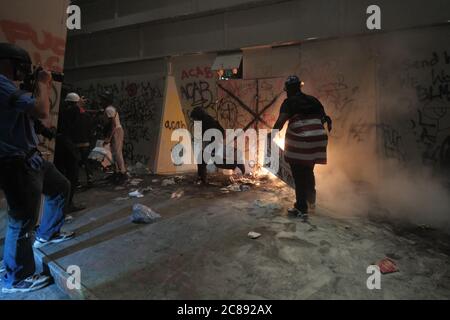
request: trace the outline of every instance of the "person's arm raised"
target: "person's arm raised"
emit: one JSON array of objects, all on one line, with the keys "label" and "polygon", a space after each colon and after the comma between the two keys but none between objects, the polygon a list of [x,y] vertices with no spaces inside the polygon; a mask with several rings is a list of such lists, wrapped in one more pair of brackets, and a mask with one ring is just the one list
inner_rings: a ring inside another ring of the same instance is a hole
[{"label": "person's arm raised", "polygon": [[35,106],[30,112],[35,118],[40,119],[45,119],[49,117],[50,111],[50,94],[52,86],[52,77],[50,72],[44,70],[39,72],[37,82],[37,86],[35,102]]}]

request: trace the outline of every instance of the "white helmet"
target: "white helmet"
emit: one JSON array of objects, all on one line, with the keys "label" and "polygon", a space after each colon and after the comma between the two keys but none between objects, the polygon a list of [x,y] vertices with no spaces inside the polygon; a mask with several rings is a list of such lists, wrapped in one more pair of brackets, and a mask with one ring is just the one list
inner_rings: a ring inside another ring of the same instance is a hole
[{"label": "white helmet", "polygon": [[81,98],[80,97],[77,93],[71,92],[73,93],[68,93],[65,99],[66,102],[79,102]]}]

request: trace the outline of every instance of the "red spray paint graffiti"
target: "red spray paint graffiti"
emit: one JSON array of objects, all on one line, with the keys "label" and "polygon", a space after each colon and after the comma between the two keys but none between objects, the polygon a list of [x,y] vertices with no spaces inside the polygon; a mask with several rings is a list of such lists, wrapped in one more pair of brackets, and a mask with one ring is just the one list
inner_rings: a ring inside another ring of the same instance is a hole
[{"label": "red spray paint graffiti", "polygon": [[[59,72],[62,72],[62,58],[64,57],[65,47],[65,39],[58,37],[47,31],[43,30],[41,32],[42,36],[40,37],[38,32],[29,24],[8,20],[0,20],[0,28],[5,36],[7,41],[14,44],[18,41],[30,41],[36,50],[30,53],[34,62],[43,66],[44,68]],[[43,51],[50,51],[52,55],[44,59],[42,55]]]}]

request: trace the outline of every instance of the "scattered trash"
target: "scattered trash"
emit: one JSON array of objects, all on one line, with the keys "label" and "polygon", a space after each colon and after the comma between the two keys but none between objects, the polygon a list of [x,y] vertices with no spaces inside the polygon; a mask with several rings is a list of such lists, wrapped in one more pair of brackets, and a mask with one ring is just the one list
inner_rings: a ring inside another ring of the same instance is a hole
[{"label": "scattered trash", "polygon": [[178,183],[184,180],[186,178],[183,176],[176,176],[173,178],[176,183]]},{"label": "scattered trash", "polygon": [[169,178],[171,179],[165,179],[163,180],[161,185],[164,187],[165,186],[173,185],[176,184],[174,180],[174,178]]},{"label": "scattered trash", "polygon": [[174,192],[171,195],[171,199],[176,199],[180,198],[184,195],[184,191],[182,190],[178,190]]},{"label": "scattered trash", "polygon": [[143,164],[140,162],[138,162],[134,165],[128,166],[128,172],[133,175],[145,175],[150,174],[150,170]]},{"label": "scattered trash", "polygon": [[145,196],[140,192],[138,191],[140,190],[136,190],[132,192],[130,192],[129,195],[128,193],[129,197],[141,198]]},{"label": "scattered trash", "polygon": [[147,187],[139,189],[141,190],[141,193],[146,193],[153,190],[153,188],[149,186]]},{"label": "scattered trash", "polygon": [[251,239],[256,239],[260,237],[261,235],[260,233],[254,232],[252,231],[248,233],[248,237]]},{"label": "scattered trash", "polygon": [[132,221],[133,223],[148,224],[153,222],[162,217],[157,213],[155,212],[150,208],[144,205],[140,204],[135,204],[134,206],[133,204]]},{"label": "scattered trash", "polygon": [[268,209],[266,210],[273,211],[281,210],[282,206],[280,204],[276,203],[274,203],[264,202],[258,199],[254,201],[254,207]]},{"label": "scattered trash", "polygon": [[88,159],[93,160],[98,162],[103,166],[101,167],[105,168],[113,164],[112,155],[109,145],[103,146],[103,140],[97,140],[96,145],[96,146],[90,153],[88,157]]},{"label": "scattered trash", "polygon": [[112,200],[115,201],[122,201],[127,200],[130,198],[128,197],[118,197]]},{"label": "scattered trash", "polygon": [[247,185],[241,185],[236,183],[220,189],[222,191],[231,191],[235,192],[246,191],[250,190],[250,187]]},{"label": "scattered trash", "polygon": [[64,221],[66,224],[71,224],[69,223],[73,222],[74,218],[72,215],[66,215]]},{"label": "scattered trash", "polygon": [[137,178],[133,179],[130,181],[129,182],[130,185],[135,186],[139,185],[143,180],[144,179],[140,179]]},{"label": "scattered trash", "polygon": [[385,258],[380,261],[377,264],[380,269],[380,271],[382,274],[386,274],[391,273],[398,272],[399,270],[394,260],[393,260],[389,258]]}]

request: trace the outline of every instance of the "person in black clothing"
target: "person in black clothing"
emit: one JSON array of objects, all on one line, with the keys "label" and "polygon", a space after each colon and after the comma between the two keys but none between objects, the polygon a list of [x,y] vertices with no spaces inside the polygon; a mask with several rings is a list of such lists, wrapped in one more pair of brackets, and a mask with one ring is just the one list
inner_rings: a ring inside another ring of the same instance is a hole
[{"label": "person in black clothing", "polygon": [[[317,115],[321,120],[322,124],[326,123],[329,131],[332,129],[332,121],[330,117],[326,115],[324,108],[318,99],[312,96],[304,94],[301,90],[301,80],[296,76],[289,76],[285,83],[285,89],[287,96],[281,107],[279,117],[274,125],[273,129],[281,130],[286,122],[297,115]],[[306,219],[308,211],[308,208],[314,210],[316,201],[316,195],[314,169],[314,164],[308,165],[297,163],[290,163],[291,169],[296,191],[296,203],[293,209],[288,212],[298,214]]]},{"label": "person in black clothing", "polygon": [[80,151],[73,138],[77,136],[79,130],[76,126],[80,112],[79,104],[81,99],[77,93],[69,93],[65,99],[66,104],[60,114],[58,124],[58,133],[56,138],[55,155],[55,165],[65,176],[71,182],[71,189],[66,210],[67,213],[83,210],[86,207],[75,205],[73,199],[76,188],[78,184],[79,166],[81,159]]},{"label": "person in black clothing", "polygon": [[[200,107],[196,107],[191,111],[190,117],[195,121],[202,121],[202,138],[207,129],[215,129],[219,130],[222,134],[225,142],[225,132],[224,128],[220,125],[218,121],[208,114],[204,109]],[[198,176],[202,183],[207,184],[207,165],[202,157],[202,161],[198,165]],[[243,174],[245,174],[245,168],[244,164],[238,164],[235,159],[235,163],[231,164],[226,164],[224,160],[222,164],[215,164],[215,166],[221,169],[234,170],[238,167]],[[203,147],[202,149],[202,154],[203,156]]]}]

